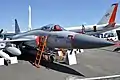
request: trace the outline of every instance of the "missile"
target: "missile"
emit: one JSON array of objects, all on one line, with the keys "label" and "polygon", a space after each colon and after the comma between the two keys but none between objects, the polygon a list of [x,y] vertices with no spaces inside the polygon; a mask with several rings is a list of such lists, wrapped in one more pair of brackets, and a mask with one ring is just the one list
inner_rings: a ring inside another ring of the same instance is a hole
[{"label": "missile", "polygon": [[1,50],[0,51],[0,56],[4,58],[6,59],[4,60],[10,60],[11,59],[9,55]]},{"label": "missile", "polygon": [[6,47],[5,50],[12,54],[17,56],[21,55],[21,52],[18,48],[14,47]]}]

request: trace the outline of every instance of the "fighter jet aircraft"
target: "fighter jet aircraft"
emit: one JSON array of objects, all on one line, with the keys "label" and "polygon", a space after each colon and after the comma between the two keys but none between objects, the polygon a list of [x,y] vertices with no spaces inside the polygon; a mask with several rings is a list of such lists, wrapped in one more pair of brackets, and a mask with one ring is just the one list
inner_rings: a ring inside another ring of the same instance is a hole
[{"label": "fighter jet aircraft", "polygon": [[[65,30],[65,29],[58,25],[56,25],[50,24],[52,25],[48,25],[41,27],[43,28],[36,29],[29,31],[23,33],[17,34],[11,37],[11,40],[7,40],[1,41],[0,42],[5,42],[20,43],[27,43],[27,41],[35,40],[36,39],[35,36],[48,36],[47,42],[47,46],[53,48],[68,48],[66,49],[72,48],[76,48],[80,49],[83,48],[81,49],[94,48],[104,47],[106,46],[113,45],[113,43],[105,40],[101,39],[91,36],[86,35],[84,34],[80,34],[73,32]],[[34,45],[30,45],[30,46],[34,46],[35,47]]]},{"label": "fighter jet aircraft", "polygon": [[[14,32],[11,36],[11,34],[5,34],[4,33],[5,37],[9,37],[12,40],[6,40],[0,41],[0,43],[5,42],[6,44],[5,49],[0,52],[0,56],[5,57],[4,52],[5,51],[6,51],[14,55],[21,55],[21,51],[17,48],[15,47],[17,46],[12,46],[12,44],[15,44],[19,46],[23,45],[28,46],[32,48],[37,48],[37,44],[36,40],[37,40],[36,36],[48,36],[47,43],[47,47],[52,48],[58,48],[73,49],[73,48],[80,49],[97,48],[107,46],[114,44],[114,43],[106,41],[102,39],[94,38],[96,37],[86,35],[84,34],[80,34],[70,31],[65,30],[65,29],[58,25],[54,25],[52,24],[41,27],[43,28],[36,29],[29,31],[21,33],[20,32],[19,26],[16,19],[15,20],[15,34]],[[9,46],[8,44],[9,42]],[[2,30],[1,31],[2,33]],[[8,56],[7,57],[8,59]]]},{"label": "fighter jet aircraft", "polygon": [[16,34],[16,35],[11,36],[10,40],[4,40],[0,41],[0,43],[4,43],[6,44],[0,51],[0,56],[4,58],[6,59],[4,60],[10,60],[10,56],[5,52],[7,52],[11,53],[13,55],[18,56],[22,54],[21,50],[19,49],[25,47],[29,47],[31,49],[36,49],[37,51],[38,47],[38,43],[39,44],[38,40],[38,36],[47,36],[46,47],[48,48],[52,48],[52,49],[56,48],[71,49],[83,49],[98,48],[108,46],[114,45],[114,43],[112,42],[107,41],[103,39],[98,38],[96,37],[83,34],[81,34],[69,31],[66,30],[59,25],[55,25],[52,24],[48,25],[47,25],[40,28],[31,30],[26,32]]}]

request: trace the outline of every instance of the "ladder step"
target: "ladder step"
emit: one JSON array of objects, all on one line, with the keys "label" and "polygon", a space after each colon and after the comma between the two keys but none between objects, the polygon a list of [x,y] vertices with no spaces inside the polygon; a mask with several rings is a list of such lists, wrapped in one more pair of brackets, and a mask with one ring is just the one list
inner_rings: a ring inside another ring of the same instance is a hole
[{"label": "ladder step", "polygon": [[36,60],[39,60],[40,56],[38,56],[37,55]]},{"label": "ladder step", "polygon": [[38,50],[35,61],[34,63],[37,68],[41,67],[40,66],[40,62],[42,57],[42,53],[43,53],[46,46],[46,44],[47,36],[41,36],[39,39],[38,49],[36,50]]},{"label": "ladder step", "polygon": [[37,68],[40,68],[40,65],[34,64]]}]

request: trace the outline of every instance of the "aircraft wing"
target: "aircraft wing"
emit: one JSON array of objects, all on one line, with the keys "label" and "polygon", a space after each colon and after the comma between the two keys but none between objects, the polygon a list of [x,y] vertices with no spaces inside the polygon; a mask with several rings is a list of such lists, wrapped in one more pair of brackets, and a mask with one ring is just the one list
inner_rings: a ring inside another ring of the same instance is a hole
[{"label": "aircraft wing", "polygon": [[13,42],[22,42],[34,40],[36,39],[28,39],[20,38],[22,39],[18,39],[8,40],[4,40],[0,41],[0,43]]},{"label": "aircraft wing", "polygon": [[19,34],[16,35],[12,37],[12,40],[4,40],[0,41],[0,43],[7,42],[23,42],[28,41],[35,40],[35,36],[47,36],[49,33],[45,31],[41,30],[37,29],[39,30],[33,30]]}]

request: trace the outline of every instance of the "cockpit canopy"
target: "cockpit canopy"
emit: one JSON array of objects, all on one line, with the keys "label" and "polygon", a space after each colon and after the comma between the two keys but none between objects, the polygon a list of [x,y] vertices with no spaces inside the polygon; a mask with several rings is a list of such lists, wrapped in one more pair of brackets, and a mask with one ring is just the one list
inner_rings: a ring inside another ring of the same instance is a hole
[{"label": "cockpit canopy", "polygon": [[66,30],[59,25],[50,24],[42,27],[41,26],[41,30],[48,31],[64,31]]}]

